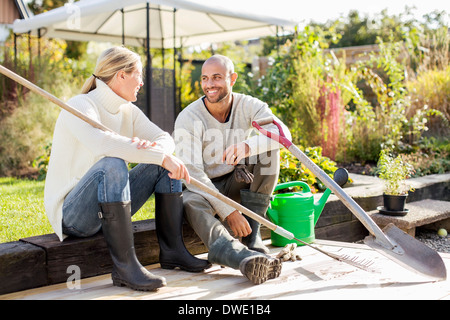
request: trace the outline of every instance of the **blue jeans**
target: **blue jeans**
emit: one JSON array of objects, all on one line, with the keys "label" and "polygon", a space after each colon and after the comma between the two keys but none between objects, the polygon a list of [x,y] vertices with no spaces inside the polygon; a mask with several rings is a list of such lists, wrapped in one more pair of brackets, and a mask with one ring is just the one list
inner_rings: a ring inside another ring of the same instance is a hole
[{"label": "blue jeans", "polygon": [[112,202],[120,202],[131,201],[131,215],[135,214],[145,203],[154,192],[161,193],[168,193],[181,192],[182,188],[181,181],[172,179],[168,175],[168,171],[160,166],[151,164],[140,164],[129,171],[125,161],[121,159],[117,158],[106,157],[97,162],[84,176],[66,197],[63,206],[63,218],[62,225],[64,234],[80,237],[85,237],[90,236],[98,232],[101,227],[101,222],[98,216],[99,208],[99,203]]}]

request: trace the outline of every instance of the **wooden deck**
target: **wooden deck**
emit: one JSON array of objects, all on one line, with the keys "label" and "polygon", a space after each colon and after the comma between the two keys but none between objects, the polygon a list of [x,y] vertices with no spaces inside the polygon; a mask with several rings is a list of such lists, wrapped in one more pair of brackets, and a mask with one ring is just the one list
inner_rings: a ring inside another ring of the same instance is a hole
[{"label": "wooden deck", "polygon": [[[157,264],[146,267],[157,275],[166,277],[168,285],[155,292],[140,292],[113,286],[109,274],[80,280],[79,288],[69,289],[66,283],[23,291],[0,296],[0,300],[152,300],[270,300],[301,300],[320,299],[395,300],[450,300],[450,280],[440,281],[432,281],[403,268],[364,245],[330,241],[316,240],[315,245],[326,251],[354,256],[364,259],[369,259],[374,262],[373,266],[378,272],[367,272],[334,260],[308,247],[297,247],[297,252],[302,257],[301,261],[283,263],[283,269],[280,277],[266,282],[260,285],[253,285],[241,275],[239,271],[214,265],[203,273],[194,274],[178,270],[163,270]],[[450,254],[442,254],[448,271],[450,269]],[[271,254],[276,255],[281,248],[271,247]],[[206,254],[199,256],[205,258]]]}]

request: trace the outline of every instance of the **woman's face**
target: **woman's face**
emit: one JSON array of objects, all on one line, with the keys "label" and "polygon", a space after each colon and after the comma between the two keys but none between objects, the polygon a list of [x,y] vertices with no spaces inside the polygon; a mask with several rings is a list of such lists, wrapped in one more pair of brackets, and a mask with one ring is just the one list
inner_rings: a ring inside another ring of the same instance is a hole
[{"label": "woman's face", "polygon": [[131,102],[135,102],[137,100],[137,96],[138,92],[143,85],[142,72],[142,64],[138,63],[135,68],[131,73],[127,73],[122,70],[117,73],[115,81],[112,82],[110,86],[113,91],[121,97],[126,100]]}]

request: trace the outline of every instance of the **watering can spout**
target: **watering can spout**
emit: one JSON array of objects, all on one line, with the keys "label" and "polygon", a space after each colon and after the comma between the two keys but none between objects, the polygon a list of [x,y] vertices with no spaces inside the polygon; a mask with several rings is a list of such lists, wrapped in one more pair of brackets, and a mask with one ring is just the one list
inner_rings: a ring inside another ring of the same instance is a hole
[{"label": "watering can spout", "polygon": [[316,225],[317,221],[321,214],[329,196],[331,194],[331,190],[330,189],[326,189],[320,199],[314,203],[314,225]]},{"label": "watering can spout", "polygon": [[[331,193],[331,190],[327,188],[324,192],[322,196],[318,201],[314,203],[314,225],[316,225],[318,219],[326,203],[328,198]],[[347,183],[348,179],[348,174],[347,170],[343,168],[338,168],[334,173],[333,180],[341,187]]]}]

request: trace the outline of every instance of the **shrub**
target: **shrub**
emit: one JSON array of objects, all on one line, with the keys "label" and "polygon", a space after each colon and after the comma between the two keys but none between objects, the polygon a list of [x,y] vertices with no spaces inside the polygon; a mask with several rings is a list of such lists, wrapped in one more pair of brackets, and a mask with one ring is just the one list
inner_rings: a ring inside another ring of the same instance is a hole
[{"label": "shrub", "polygon": [[[16,176],[29,175],[32,168],[32,161],[41,154],[42,148],[52,140],[54,125],[61,110],[51,102],[33,93],[19,85],[0,89],[0,97],[2,104],[2,109],[0,120],[0,138],[2,142],[0,146],[0,176]],[[29,52],[25,40],[19,38],[17,64],[14,71],[26,78],[40,87],[63,100],[66,100],[79,92],[88,68],[88,59],[79,61],[72,61],[64,56],[65,42],[52,41],[41,39],[41,53],[39,57],[36,52]],[[9,66],[13,67],[12,61],[13,53],[11,42],[6,42],[0,61],[9,61]],[[12,82],[0,75],[0,80],[3,84]],[[5,111],[3,105],[12,106]],[[8,93],[11,88],[16,88],[14,92]]]},{"label": "shrub", "polygon": [[[326,186],[303,164],[287,150],[283,148],[280,153],[280,168],[279,183],[294,181],[302,181],[306,183],[310,186],[312,192],[322,191],[326,189]],[[314,147],[312,148],[306,148],[302,151],[317,165],[326,173],[331,177],[337,169],[336,163],[328,158],[321,155],[323,150],[319,147]]]},{"label": "shrub", "polygon": [[449,132],[450,110],[450,66],[445,66],[447,67],[441,70],[437,69],[425,70],[418,74],[416,79],[410,80],[406,83],[406,87],[411,96],[411,108],[407,112],[408,116],[414,113],[425,105],[431,110],[437,110],[441,116],[433,117],[428,125],[432,131],[436,134],[443,136],[447,135]]},{"label": "shrub", "polygon": [[420,142],[417,150],[408,154],[405,154],[404,157],[415,169],[414,177],[423,176],[431,174],[439,174],[447,172],[450,172],[450,138],[442,138],[438,139],[433,137],[429,138],[423,138]]}]

